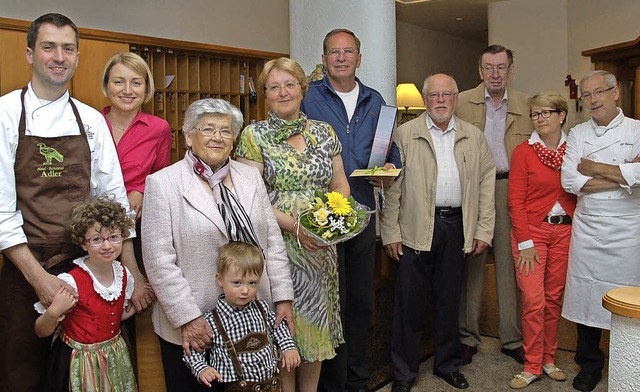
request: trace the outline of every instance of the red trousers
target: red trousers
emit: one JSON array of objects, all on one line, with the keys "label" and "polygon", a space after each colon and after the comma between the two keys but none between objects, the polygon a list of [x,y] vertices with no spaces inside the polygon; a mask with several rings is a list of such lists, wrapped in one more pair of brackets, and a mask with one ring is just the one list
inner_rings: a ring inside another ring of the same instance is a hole
[{"label": "red trousers", "polygon": [[571,231],[571,224],[552,224],[544,222],[539,226],[530,225],[529,228],[535,248],[538,253],[540,263],[535,263],[535,271],[527,276],[524,269],[520,273],[518,264],[519,254],[518,245],[512,231],[512,245],[513,255],[516,266],[516,277],[518,285],[522,293],[522,323],[523,346],[525,353],[525,360],[524,371],[537,375],[542,374],[542,365],[553,362],[558,343],[558,328],[561,315],[562,299],[566,278]]}]

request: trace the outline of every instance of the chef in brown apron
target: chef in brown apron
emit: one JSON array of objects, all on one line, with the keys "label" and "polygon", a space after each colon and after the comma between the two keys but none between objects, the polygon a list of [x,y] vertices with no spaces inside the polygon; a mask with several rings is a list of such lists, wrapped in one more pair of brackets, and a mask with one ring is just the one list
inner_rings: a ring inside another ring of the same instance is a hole
[{"label": "chef in brown apron", "polygon": [[[24,100],[25,86],[21,96],[23,106],[19,128],[19,143],[16,153],[15,168],[17,207],[21,212],[24,222],[22,227],[28,239],[29,249],[47,272],[55,275],[72,269],[72,260],[84,254],[81,248],[73,245],[65,225],[74,206],[90,199],[90,151],[83,124],[73,100],[69,99],[80,131],[79,135],[48,138],[35,136],[26,136]],[[20,384],[37,383],[40,372],[36,370],[38,366],[43,366],[51,340],[47,338],[37,339],[32,332],[38,315],[32,307],[39,299],[20,271],[7,259],[0,273],[0,313],[2,317],[0,331],[7,331],[5,336],[11,337],[3,343],[2,356],[11,355],[2,359],[12,366],[12,374]],[[44,153],[61,157],[60,161],[53,159],[51,164],[47,164],[48,159]]]},{"label": "chef in brown apron", "polygon": [[[100,113],[67,97],[67,84],[76,69],[78,57],[78,28],[63,14],[46,14],[35,20],[27,32],[27,61],[32,64],[32,79],[29,86],[0,97],[0,173],[3,188],[0,194],[0,236],[3,252],[3,265],[0,274],[0,391],[37,391],[51,338],[38,339],[33,331],[37,315],[32,305],[40,299],[46,306],[56,288],[65,284],[54,275],[70,270],[73,259],[83,254],[81,248],[72,245],[65,225],[74,206],[89,199],[92,192],[113,194],[127,208],[128,204],[114,146],[104,140],[111,142],[106,124]],[[122,251],[121,260],[130,269],[136,280],[133,303],[139,311],[150,304],[153,294],[147,290],[135,263],[131,243]],[[11,192],[14,181],[15,177],[15,193]],[[76,126],[80,134],[73,135]]]}]

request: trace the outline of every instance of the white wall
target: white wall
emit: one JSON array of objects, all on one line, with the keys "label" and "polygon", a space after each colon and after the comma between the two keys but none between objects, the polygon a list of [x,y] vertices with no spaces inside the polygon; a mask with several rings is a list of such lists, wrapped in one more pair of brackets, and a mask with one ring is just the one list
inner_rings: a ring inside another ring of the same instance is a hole
[{"label": "white wall", "polygon": [[[544,90],[554,90],[569,98],[569,89],[563,85],[567,74],[578,80],[587,72],[593,68],[590,59],[581,55],[581,51],[634,40],[640,35],[640,2],[636,0],[511,0],[490,4],[488,9],[489,43],[499,43],[515,51],[516,76],[513,82],[513,87],[531,94]],[[568,120],[569,126],[587,120],[588,114],[585,110],[577,114],[572,109]],[[571,99],[569,107],[575,110],[575,101]]]},{"label": "white wall", "polygon": [[425,78],[429,75],[435,73],[445,73],[451,75],[456,81],[460,91],[475,87],[481,82],[478,72],[477,62],[479,53],[487,46],[486,42],[482,42],[467,40],[443,33],[423,28],[403,22],[397,21],[397,79],[398,83],[412,82],[421,90]]},{"label": "white wall", "polygon": [[181,1],[167,0],[0,0],[0,16],[10,18],[32,20],[47,12],[58,12],[66,15],[81,27],[142,35],[281,53],[289,53],[289,0],[185,0]]}]

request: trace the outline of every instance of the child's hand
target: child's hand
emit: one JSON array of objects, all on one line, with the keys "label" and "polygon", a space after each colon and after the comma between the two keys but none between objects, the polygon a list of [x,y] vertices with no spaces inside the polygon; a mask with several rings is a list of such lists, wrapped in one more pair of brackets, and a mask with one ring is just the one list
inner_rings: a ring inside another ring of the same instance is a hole
[{"label": "child's hand", "polygon": [[220,375],[214,368],[210,367],[209,367],[199,373],[198,377],[200,381],[200,382],[208,387],[212,387],[211,382],[215,381],[222,382],[222,379]]},{"label": "child's hand", "polygon": [[295,368],[299,366],[301,362],[301,358],[298,351],[294,349],[285,351],[282,355],[282,368],[287,370],[287,372],[291,372]]},{"label": "child's hand", "polygon": [[51,304],[46,312],[50,314],[55,318],[59,318],[68,312],[75,307],[77,301],[73,294],[71,293],[63,287],[61,287],[56,293]]}]

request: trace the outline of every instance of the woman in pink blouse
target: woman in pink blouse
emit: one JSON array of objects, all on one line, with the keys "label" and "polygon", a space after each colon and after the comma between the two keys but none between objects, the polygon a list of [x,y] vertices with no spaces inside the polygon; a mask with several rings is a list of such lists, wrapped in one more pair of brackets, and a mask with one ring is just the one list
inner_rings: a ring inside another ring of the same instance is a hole
[{"label": "woman in pink blouse", "polygon": [[102,79],[102,91],[112,104],[102,110],[112,134],[116,147],[131,208],[136,212],[136,216],[139,220],[143,211],[142,205],[145,182],[147,176],[169,165],[172,139],[170,126],[164,119],[141,112],[141,106],[152,98],[155,90],[152,74],[146,62],[135,53],[123,52],[114,55],[106,64]]},{"label": "woman in pink blouse", "polygon": [[517,146],[512,157],[509,176],[508,202],[512,226],[512,247],[518,285],[522,293],[522,327],[525,356],[524,370],[512,379],[510,387],[514,389],[524,388],[542,376],[543,372],[555,381],[565,381],[566,374],[555,365],[554,358],[558,341],[558,328],[561,312],[561,302],[565,283],[571,234],[571,222],[576,203],[576,196],[564,191],[561,185],[560,170],[566,146],[566,138],[561,128],[565,121],[568,109],[566,100],[558,93],[539,93],[529,99],[531,117],[535,129],[529,140]]},{"label": "woman in pink blouse", "polygon": [[[153,75],[145,61],[135,53],[123,52],[116,54],[109,59],[105,67],[102,78],[102,91],[112,104],[102,110],[114,140],[130,205],[136,214],[136,229],[137,235],[133,240],[134,249],[139,268],[143,271],[140,230],[140,220],[143,210],[143,197],[146,177],[159,170],[169,166],[172,138],[170,126],[164,119],[141,112],[141,106],[153,97],[154,91]],[[128,345],[133,366],[136,370],[135,318],[131,318],[122,324],[123,335]]]}]

